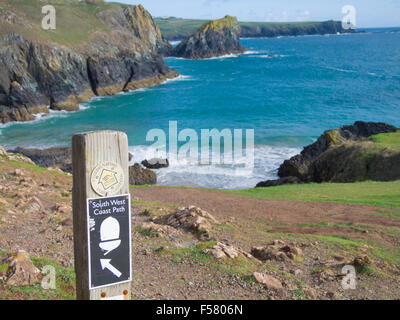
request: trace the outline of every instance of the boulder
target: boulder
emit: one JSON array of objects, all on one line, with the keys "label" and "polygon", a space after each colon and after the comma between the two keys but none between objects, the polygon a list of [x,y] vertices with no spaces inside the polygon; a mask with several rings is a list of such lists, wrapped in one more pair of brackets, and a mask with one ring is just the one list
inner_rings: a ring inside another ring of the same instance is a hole
[{"label": "boulder", "polygon": [[149,169],[158,169],[165,168],[169,167],[169,163],[168,159],[167,159],[153,158],[155,159],[145,160],[140,163],[145,167]]},{"label": "boulder", "polygon": [[300,257],[304,255],[300,248],[293,246],[285,245],[287,246],[282,246],[283,242],[277,240],[266,246],[254,247],[251,250],[251,254],[256,258],[262,261],[273,260],[280,261],[284,261],[288,259],[288,258],[292,260],[296,257]]},{"label": "boulder", "polygon": [[217,259],[223,259],[228,258],[233,259],[241,255],[247,258],[252,258],[252,256],[246,252],[240,249],[230,245],[219,242],[213,247],[213,248],[204,250],[203,253],[207,254],[211,254]]},{"label": "boulder", "polygon": [[132,185],[152,185],[157,183],[157,177],[156,173],[155,173],[149,169],[145,168],[136,163],[135,165],[129,167],[129,184]]},{"label": "boulder", "polygon": [[273,277],[266,274],[255,272],[254,271],[253,275],[256,281],[261,284],[265,285],[267,289],[271,290],[282,291],[283,289],[282,282],[279,280]]},{"label": "boulder", "polygon": [[208,239],[212,228],[212,224],[217,224],[218,222],[212,215],[205,211],[200,208],[193,206],[189,206],[191,207],[179,208],[177,212],[169,216],[165,222],[166,224],[171,226],[175,228],[181,228],[196,234],[203,239]]},{"label": "boulder", "polygon": [[11,286],[22,286],[31,285],[38,281],[39,276],[40,272],[33,264],[30,259],[28,253],[23,250],[19,250],[19,251],[12,255],[7,259],[8,264],[8,268],[6,276],[6,283]]}]

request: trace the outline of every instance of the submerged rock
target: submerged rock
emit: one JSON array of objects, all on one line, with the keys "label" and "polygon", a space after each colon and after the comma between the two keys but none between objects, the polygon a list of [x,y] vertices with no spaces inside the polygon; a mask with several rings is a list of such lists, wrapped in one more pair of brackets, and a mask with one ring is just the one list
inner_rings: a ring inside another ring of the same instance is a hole
[{"label": "submerged rock", "polygon": [[145,167],[149,169],[158,169],[165,168],[169,167],[169,163],[168,159],[164,159],[154,158],[155,159],[145,160],[140,163]]},{"label": "submerged rock", "polygon": [[204,24],[198,31],[181,42],[174,50],[172,54],[175,56],[191,59],[201,59],[215,57],[230,54],[239,54],[244,52],[247,50],[239,43],[241,29],[240,25],[236,17],[227,16],[221,19],[210,21]]}]

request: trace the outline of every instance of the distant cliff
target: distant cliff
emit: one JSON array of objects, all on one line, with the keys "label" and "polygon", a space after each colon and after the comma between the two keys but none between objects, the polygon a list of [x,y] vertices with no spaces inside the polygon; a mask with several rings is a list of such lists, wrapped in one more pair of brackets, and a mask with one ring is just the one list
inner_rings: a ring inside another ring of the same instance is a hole
[{"label": "distant cliff", "polygon": [[295,23],[279,24],[281,23],[273,24],[269,24],[265,25],[256,23],[246,23],[242,25],[241,37],[267,37],[290,36],[313,35],[320,35],[329,34],[344,33],[355,32],[350,30],[344,30],[342,27],[342,23],[338,21],[327,21],[323,22],[311,22]]},{"label": "distant cliff", "polygon": [[[326,21],[324,22],[301,22],[285,23],[251,22],[239,22],[241,29],[240,37],[244,38],[253,37],[267,37],[290,36],[325,34],[330,34],[356,32],[353,30],[344,30],[340,21]],[[155,18],[155,21],[160,28],[164,38],[170,41],[181,40],[185,38],[196,31],[207,20],[198,20],[184,19],[169,17],[171,18]]]},{"label": "distant cliff", "polygon": [[27,2],[2,0],[0,14],[0,123],[33,120],[36,113],[49,113],[48,109],[73,111],[78,109],[78,104],[96,95],[112,95],[121,91],[135,89],[159,83],[168,78],[174,77],[178,74],[169,68],[162,59],[162,55],[168,55],[172,48],[170,44],[163,40],[159,29],[148,12],[141,5],[133,6],[97,1],[80,2],[76,0],[65,1],[60,9],[57,1],[46,1],[57,9],[57,29],[46,31],[41,28],[41,7],[43,3],[36,1]]},{"label": "distant cliff", "polygon": [[224,18],[210,21],[202,25],[199,30],[182,41],[175,49],[171,55],[192,59],[198,59],[214,57],[229,54],[243,53],[246,50],[240,44],[240,26],[236,17],[226,16]]}]

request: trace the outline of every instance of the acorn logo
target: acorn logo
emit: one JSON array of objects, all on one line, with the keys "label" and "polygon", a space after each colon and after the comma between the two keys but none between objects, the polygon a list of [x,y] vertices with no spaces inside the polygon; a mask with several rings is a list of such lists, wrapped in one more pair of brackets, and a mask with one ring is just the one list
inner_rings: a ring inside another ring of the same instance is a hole
[{"label": "acorn logo", "polygon": [[120,237],[120,226],[119,221],[112,217],[109,217],[103,221],[100,227],[100,237],[101,241],[99,245],[100,248],[105,251],[105,256],[120,246],[121,242]]}]

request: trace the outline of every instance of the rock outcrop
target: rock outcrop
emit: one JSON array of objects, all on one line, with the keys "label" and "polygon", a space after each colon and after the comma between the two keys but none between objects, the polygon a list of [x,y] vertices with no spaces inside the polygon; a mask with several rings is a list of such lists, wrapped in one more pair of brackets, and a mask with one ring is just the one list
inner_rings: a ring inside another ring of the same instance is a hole
[{"label": "rock outcrop", "polygon": [[279,168],[278,173],[280,180],[263,182],[258,185],[259,187],[266,186],[272,186],[287,183],[312,182],[351,182],[368,180],[381,181],[391,181],[400,179],[400,153],[386,148],[376,148],[375,143],[368,138],[381,133],[393,133],[397,131],[397,128],[386,123],[363,122],[359,121],[352,125],[343,126],[339,129],[329,130],[319,137],[316,142],[308,146],[299,154],[284,162]]},{"label": "rock outcrop", "polygon": [[36,165],[47,168],[51,167],[56,168],[60,168],[62,171],[72,173],[72,148],[61,148],[39,149],[27,149],[18,147],[18,148],[12,150],[8,150],[9,153],[20,154],[25,156],[31,159]]},{"label": "rock outcrop", "polygon": [[28,253],[22,250],[20,250],[10,256],[7,260],[8,265],[8,269],[6,275],[6,283],[11,286],[24,286],[31,285],[38,281],[40,272],[33,264],[30,259]]},{"label": "rock outcrop", "polygon": [[[121,91],[126,91],[157,84],[168,78],[176,77],[177,73],[168,67],[162,59],[162,55],[168,55],[172,48],[170,44],[163,40],[159,29],[148,12],[141,5],[135,6],[114,4],[110,5],[100,3],[86,7],[86,10],[92,10],[100,27],[91,31],[87,39],[75,45],[64,44],[65,39],[41,38],[43,31],[40,26],[27,22],[24,29],[18,25],[23,22],[12,12],[7,10],[0,15],[1,32],[0,37],[0,123],[34,120],[36,114],[47,114],[49,109],[72,111],[79,109],[78,104],[96,95],[112,95]],[[72,1],[69,5],[76,10],[85,4]],[[65,28],[60,21],[56,28]]]},{"label": "rock outcrop", "polygon": [[236,17],[226,16],[224,18],[207,22],[195,33],[184,40],[174,49],[172,54],[175,56],[191,59],[201,59],[215,57],[230,54],[239,54],[244,52],[247,50],[239,43],[241,29]]},{"label": "rock outcrop", "polygon": [[132,185],[152,185],[157,183],[157,177],[156,173],[149,169],[145,168],[136,163],[135,165],[129,167],[129,184]]}]

